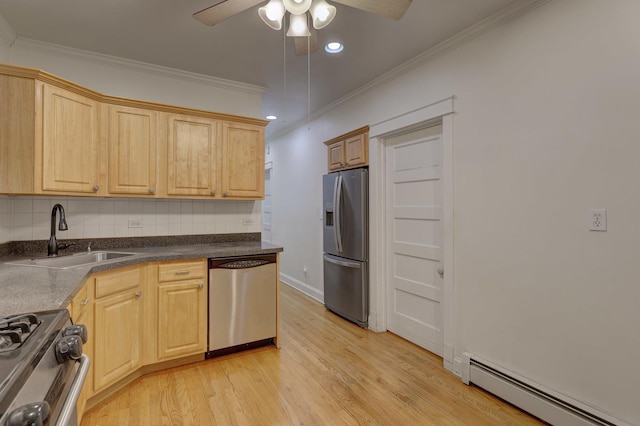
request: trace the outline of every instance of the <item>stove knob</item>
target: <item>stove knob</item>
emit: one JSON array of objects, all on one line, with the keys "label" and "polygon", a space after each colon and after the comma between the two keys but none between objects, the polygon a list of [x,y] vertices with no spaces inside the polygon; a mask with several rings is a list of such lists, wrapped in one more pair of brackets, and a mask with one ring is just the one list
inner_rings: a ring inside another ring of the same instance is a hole
[{"label": "stove knob", "polygon": [[45,401],[28,404],[13,410],[7,419],[5,425],[8,426],[43,426],[50,413],[50,405]]},{"label": "stove knob", "polygon": [[84,324],[76,324],[76,325],[72,325],[65,328],[62,333],[64,337],[65,336],[78,335],[81,339],[84,345],[87,341],[87,330]]},{"label": "stove knob", "polygon": [[82,353],[82,342],[80,336],[74,335],[62,337],[56,344],[56,358],[60,364],[61,364],[69,360],[77,360],[81,357]]}]

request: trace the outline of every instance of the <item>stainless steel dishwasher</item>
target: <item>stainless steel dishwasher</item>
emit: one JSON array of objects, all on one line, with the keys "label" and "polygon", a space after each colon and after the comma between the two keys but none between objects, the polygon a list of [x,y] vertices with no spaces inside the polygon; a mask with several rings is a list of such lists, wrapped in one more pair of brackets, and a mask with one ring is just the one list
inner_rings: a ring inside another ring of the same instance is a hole
[{"label": "stainless steel dishwasher", "polygon": [[264,255],[209,259],[209,333],[207,358],[263,345],[273,344],[277,329],[277,283],[276,254]]}]

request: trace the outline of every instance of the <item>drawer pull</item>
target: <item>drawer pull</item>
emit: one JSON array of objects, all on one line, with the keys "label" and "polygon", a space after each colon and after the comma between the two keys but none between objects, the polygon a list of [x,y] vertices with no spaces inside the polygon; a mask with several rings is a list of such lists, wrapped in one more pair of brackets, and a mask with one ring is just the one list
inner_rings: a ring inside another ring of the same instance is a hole
[{"label": "drawer pull", "polygon": [[135,293],[135,295],[138,299],[139,298],[142,296],[142,292],[139,291]]},{"label": "drawer pull", "polygon": [[80,302],[81,307],[82,306],[83,306],[87,305],[89,301],[88,298],[86,298],[84,299]]},{"label": "drawer pull", "polygon": [[187,270],[182,270],[184,271],[177,271],[176,270],[175,275],[187,275],[191,272]]}]

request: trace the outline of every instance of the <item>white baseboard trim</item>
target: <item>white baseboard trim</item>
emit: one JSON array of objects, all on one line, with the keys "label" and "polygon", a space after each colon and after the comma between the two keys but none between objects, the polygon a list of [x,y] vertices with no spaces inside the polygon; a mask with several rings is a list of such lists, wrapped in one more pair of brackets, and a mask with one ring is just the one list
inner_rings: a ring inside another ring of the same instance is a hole
[{"label": "white baseboard trim", "polygon": [[281,272],[280,275],[280,280],[284,283],[294,288],[318,301],[324,304],[324,294],[317,289],[313,287]]},{"label": "white baseboard trim", "polygon": [[575,426],[630,426],[630,425],[590,405],[583,403],[492,363],[468,353],[464,353],[461,359],[461,378],[464,383],[478,386],[552,425]]}]

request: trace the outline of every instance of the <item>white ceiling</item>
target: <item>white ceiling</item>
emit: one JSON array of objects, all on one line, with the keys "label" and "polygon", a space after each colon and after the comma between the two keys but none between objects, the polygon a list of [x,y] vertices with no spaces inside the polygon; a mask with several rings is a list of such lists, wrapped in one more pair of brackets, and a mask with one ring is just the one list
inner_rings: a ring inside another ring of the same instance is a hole
[{"label": "white ceiling", "polygon": [[[263,100],[263,115],[274,113],[281,118],[267,127],[268,136],[307,116],[307,57],[295,57],[292,39],[284,41],[283,33],[269,28],[261,21],[255,7],[210,28],[192,18],[192,14],[220,1],[211,0],[0,0],[0,13],[20,38],[31,39],[202,74],[267,87]],[[336,3],[337,16],[329,26],[317,32],[321,45],[331,40],[339,40],[347,46],[342,54],[330,55],[321,50],[310,56],[311,88],[311,113],[331,103],[510,4],[527,0],[414,0],[402,20],[394,21]],[[285,54],[286,58],[286,111],[283,84]]]}]

